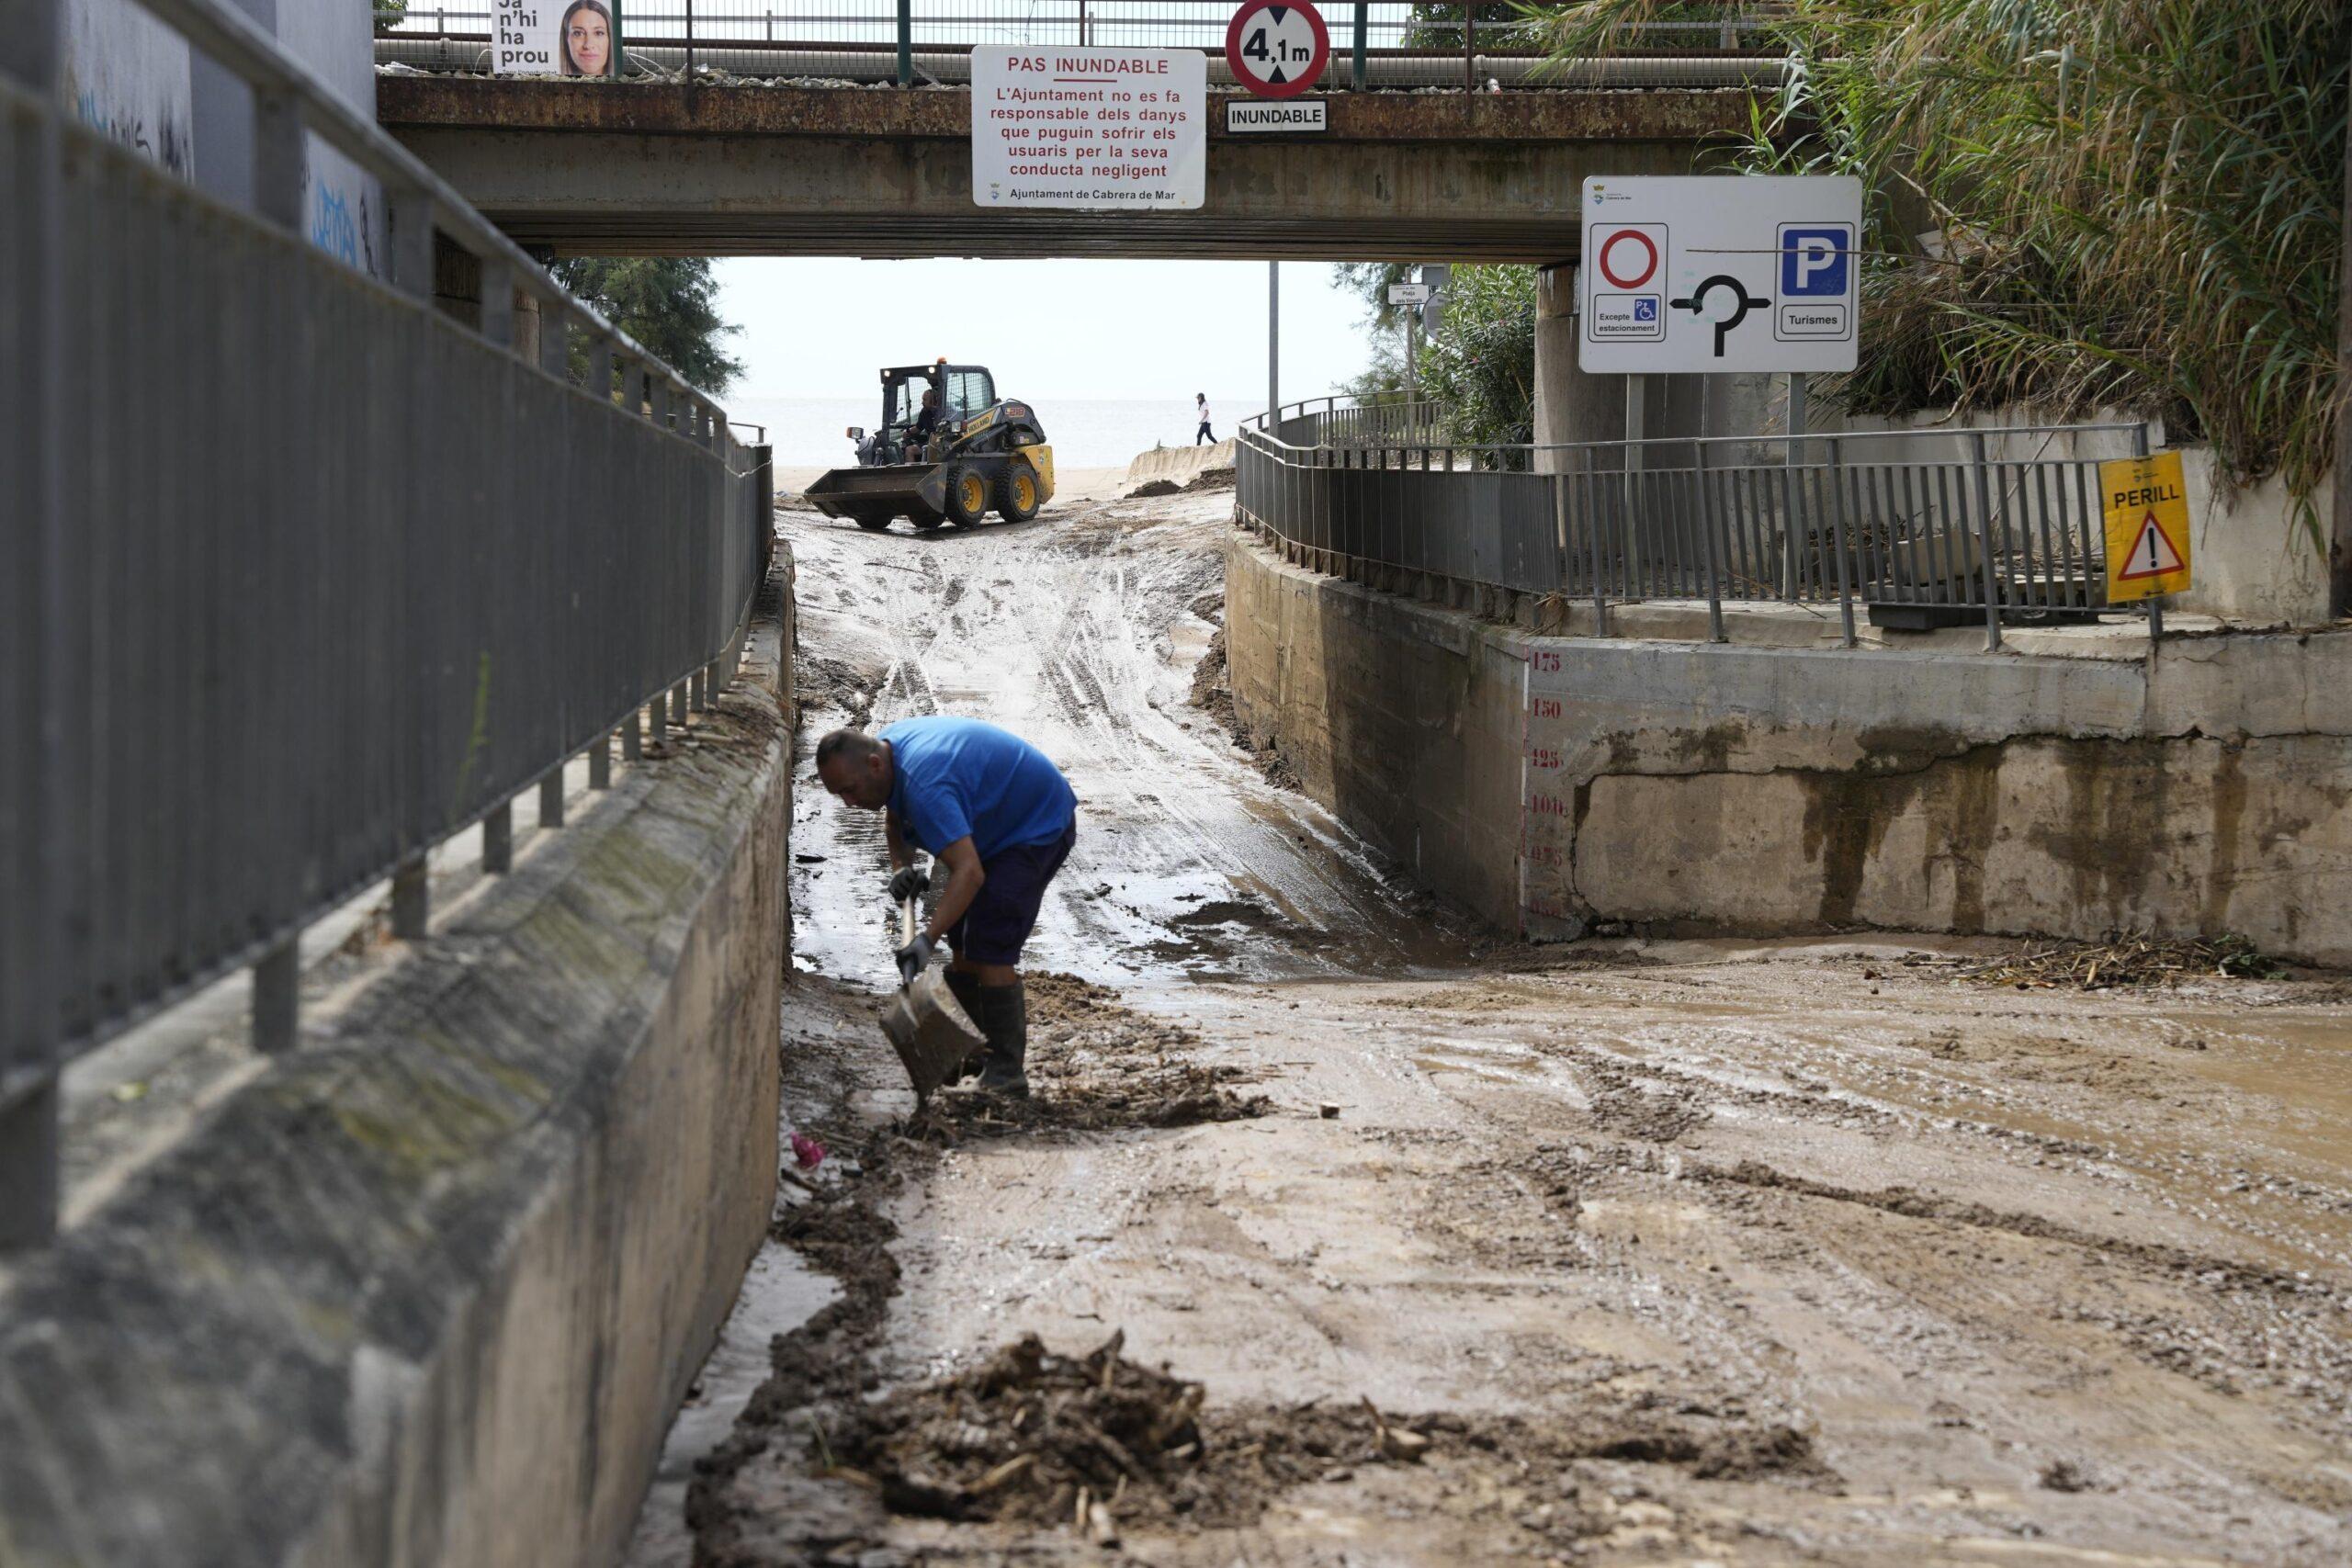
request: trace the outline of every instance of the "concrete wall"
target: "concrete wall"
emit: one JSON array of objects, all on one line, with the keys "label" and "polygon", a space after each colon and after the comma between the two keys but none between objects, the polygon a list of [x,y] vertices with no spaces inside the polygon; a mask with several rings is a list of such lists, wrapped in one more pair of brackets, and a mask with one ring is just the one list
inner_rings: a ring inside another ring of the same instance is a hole
[{"label": "concrete wall", "polygon": [[2352,963],[2352,707],[2338,697],[2352,677],[2352,635],[2231,635],[2170,642],[2155,659],[1736,646],[1539,635],[1289,566],[1250,537],[1228,552],[1227,637],[1236,710],[1246,727],[1278,747],[1313,794],[1447,895],[1510,931],[1567,937],[1611,920],[1770,933],[1856,927],[2096,936],[2111,930],[2245,934],[2271,951],[2333,964]]},{"label": "concrete wall", "polygon": [[174,1565],[594,1564],[612,1561],[626,1540],[670,1417],[716,1334],[769,1219],[775,1179],[778,1002],[786,947],[790,747],[773,583],[770,610],[739,681],[690,749],[638,768],[473,899],[299,1051],[273,1063],[0,1291],[0,1562],[28,1567]]}]

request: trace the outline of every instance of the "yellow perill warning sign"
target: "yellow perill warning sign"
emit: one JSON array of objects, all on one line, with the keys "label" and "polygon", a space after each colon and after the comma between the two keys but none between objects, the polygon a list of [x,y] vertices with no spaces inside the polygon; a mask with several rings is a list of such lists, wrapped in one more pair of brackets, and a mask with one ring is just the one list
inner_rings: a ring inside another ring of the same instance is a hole
[{"label": "yellow perill warning sign", "polygon": [[2109,602],[2116,604],[2164,595],[2188,589],[2191,581],[2189,519],[2182,459],[2177,451],[2102,462],[2099,470],[2103,502]]}]

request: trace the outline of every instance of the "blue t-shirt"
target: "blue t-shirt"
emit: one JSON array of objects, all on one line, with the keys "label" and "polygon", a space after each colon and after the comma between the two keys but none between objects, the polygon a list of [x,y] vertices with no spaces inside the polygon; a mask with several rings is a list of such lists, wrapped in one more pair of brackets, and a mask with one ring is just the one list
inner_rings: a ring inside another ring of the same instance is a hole
[{"label": "blue t-shirt", "polygon": [[969,835],[982,862],[1009,848],[1054,843],[1073,825],[1075,793],[1051,760],[1023,739],[983,721],[946,716],[926,716],[898,721],[878,732],[890,744],[895,773],[888,808],[905,832],[935,857],[950,843]]}]

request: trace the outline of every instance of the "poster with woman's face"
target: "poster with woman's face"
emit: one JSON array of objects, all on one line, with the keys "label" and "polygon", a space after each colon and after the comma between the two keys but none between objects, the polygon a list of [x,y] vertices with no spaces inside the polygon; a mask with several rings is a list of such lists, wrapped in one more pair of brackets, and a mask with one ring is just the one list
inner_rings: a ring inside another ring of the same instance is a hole
[{"label": "poster with woman's face", "polygon": [[616,78],[619,74],[622,53],[618,0],[492,0],[492,73]]}]

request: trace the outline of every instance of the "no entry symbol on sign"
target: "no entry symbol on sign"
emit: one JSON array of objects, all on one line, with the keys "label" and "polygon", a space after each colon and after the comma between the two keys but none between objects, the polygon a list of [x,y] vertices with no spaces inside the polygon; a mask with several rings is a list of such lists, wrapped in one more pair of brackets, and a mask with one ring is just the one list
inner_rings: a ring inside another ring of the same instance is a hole
[{"label": "no entry symbol on sign", "polygon": [[1303,0],[1247,0],[1228,25],[1225,55],[1238,83],[1257,97],[1288,98],[1306,91],[1318,78],[1328,61],[1330,47],[1327,26],[1316,8]]},{"label": "no entry symbol on sign", "polygon": [[1665,236],[1663,225],[1623,226],[1601,232],[1595,252],[1595,263],[1604,279],[1617,289],[1636,289],[1650,282],[1658,271]]}]

